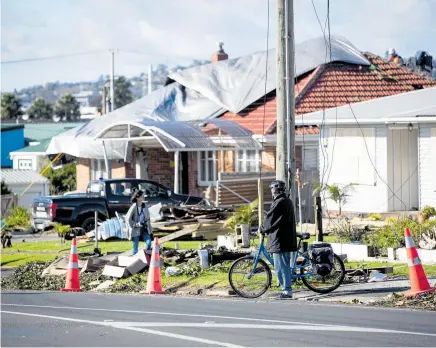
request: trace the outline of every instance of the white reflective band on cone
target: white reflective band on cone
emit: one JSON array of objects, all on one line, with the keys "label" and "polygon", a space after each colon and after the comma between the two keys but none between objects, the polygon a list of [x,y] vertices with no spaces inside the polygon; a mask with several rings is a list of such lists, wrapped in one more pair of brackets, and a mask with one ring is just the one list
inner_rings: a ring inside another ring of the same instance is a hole
[{"label": "white reflective band on cone", "polygon": [[160,267],[162,265],[161,262],[162,261],[153,261],[155,260],[151,261],[150,266],[151,267]]},{"label": "white reflective band on cone", "polygon": [[413,238],[410,236],[406,237],[405,236],[405,240],[406,248],[410,248],[414,247],[414,245]]},{"label": "white reflective band on cone", "polygon": [[153,252],[158,253],[159,251],[159,245],[155,245],[153,248]]},{"label": "white reflective band on cone", "polygon": [[78,268],[78,263],[74,262],[69,262],[68,267],[71,268]]},{"label": "white reflective band on cone", "polygon": [[415,257],[413,260],[413,261],[409,259],[408,260],[408,266],[413,266],[420,265],[421,263],[420,259],[419,257]]},{"label": "white reflective band on cone", "polygon": [[77,254],[77,246],[72,246],[71,251],[72,254]]}]

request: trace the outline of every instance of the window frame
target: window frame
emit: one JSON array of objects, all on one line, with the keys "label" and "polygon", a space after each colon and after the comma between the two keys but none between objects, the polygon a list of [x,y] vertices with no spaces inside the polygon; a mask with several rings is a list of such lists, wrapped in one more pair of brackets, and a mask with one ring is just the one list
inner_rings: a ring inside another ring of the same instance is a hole
[{"label": "window frame", "polygon": [[[207,187],[213,185],[215,185],[218,179],[218,160],[217,151],[198,151],[197,154],[197,178],[198,186],[203,187]],[[209,162],[212,161],[213,163],[213,181],[208,180],[202,180],[203,175],[202,174],[202,161],[206,162],[205,166],[205,170],[204,177],[206,179],[209,177]],[[202,159],[202,153],[206,153],[205,159]],[[212,153],[212,158],[209,157],[209,153]]]},{"label": "window frame", "polygon": [[101,178],[105,179],[109,179],[109,173],[112,169],[112,164],[110,160],[109,163],[109,167],[107,171],[106,169],[105,160],[103,159],[91,159],[91,164],[90,168],[91,180],[98,180]]},{"label": "window frame", "polygon": [[[260,171],[260,151],[256,150],[239,150],[241,151],[236,151],[235,156],[235,172],[244,173],[259,173]],[[253,171],[248,171],[247,168],[247,162],[254,162],[255,166],[255,170]],[[254,159],[248,159],[248,152],[252,152],[256,153]],[[242,159],[241,157],[242,154]]]}]

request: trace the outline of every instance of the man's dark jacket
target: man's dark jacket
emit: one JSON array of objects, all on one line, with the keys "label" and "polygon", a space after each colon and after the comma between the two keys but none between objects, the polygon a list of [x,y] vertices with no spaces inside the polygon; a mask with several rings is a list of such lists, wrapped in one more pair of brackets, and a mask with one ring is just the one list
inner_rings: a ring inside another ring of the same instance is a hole
[{"label": "man's dark jacket", "polygon": [[289,252],[297,251],[296,227],[293,203],[285,194],[276,197],[274,200],[270,210],[265,215],[264,221],[259,231],[267,236],[267,249],[270,253]]}]

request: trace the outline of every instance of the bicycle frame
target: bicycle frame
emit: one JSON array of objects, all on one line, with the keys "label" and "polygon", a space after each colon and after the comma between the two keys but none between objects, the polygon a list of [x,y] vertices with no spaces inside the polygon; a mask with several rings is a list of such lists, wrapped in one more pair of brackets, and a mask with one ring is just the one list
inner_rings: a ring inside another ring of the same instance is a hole
[{"label": "bicycle frame", "polygon": [[[310,273],[305,273],[301,274],[301,272],[296,272],[296,271],[311,265],[311,261],[309,257],[307,252],[300,252],[301,243],[301,239],[299,239],[297,251],[293,253],[293,258],[291,261],[291,280],[298,279],[305,277],[310,277],[314,274]],[[268,260],[274,268],[274,261],[271,255],[266,249],[264,245],[264,236],[262,236],[260,241],[260,245],[257,251],[254,261],[254,265],[252,270],[248,276],[248,280],[252,277],[255,272],[259,259],[263,256]],[[297,263],[298,257],[302,257],[304,260],[300,265]]]}]

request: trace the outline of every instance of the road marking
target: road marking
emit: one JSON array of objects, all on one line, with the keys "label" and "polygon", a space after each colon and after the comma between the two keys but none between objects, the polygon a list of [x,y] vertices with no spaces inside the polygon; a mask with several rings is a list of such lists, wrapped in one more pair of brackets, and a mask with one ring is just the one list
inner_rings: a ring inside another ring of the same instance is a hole
[{"label": "road marking", "polygon": [[36,317],[43,318],[66,321],[84,323],[95,325],[115,328],[120,329],[141,332],[161,336],[183,340],[191,341],[200,343],[218,346],[230,347],[243,348],[243,346],[239,346],[234,344],[206,339],[190,336],[178,334],[159,331],[154,330],[128,326],[116,325],[115,323],[101,322],[79,319],[70,318],[53,316],[34,314],[18,312],[6,311],[1,310],[0,312],[14,315],[18,315]]},{"label": "road marking", "polygon": [[112,323],[118,326],[124,327],[159,327],[166,328],[164,327],[191,328],[218,328],[241,329],[256,329],[279,330],[319,331],[328,331],[351,332],[380,333],[405,334],[412,335],[429,336],[436,337],[436,334],[428,333],[421,333],[397,330],[383,329],[337,325],[308,326],[306,325],[281,325],[249,324],[227,323],[179,323],[157,322],[118,322],[120,321]]},{"label": "road marking", "polygon": [[123,313],[148,314],[155,315],[178,316],[205,318],[226,319],[233,320],[256,321],[268,323],[272,323],[295,324],[300,325],[331,326],[328,324],[318,324],[305,322],[287,321],[270,319],[250,318],[240,317],[224,316],[201,314],[178,313],[166,312],[147,311],[125,310],[110,309],[98,308],[84,308],[80,307],[58,306],[29,305],[21,304],[2,304],[2,306],[25,307],[36,308],[59,309],[77,310],[92,311],[102,311]]}]

